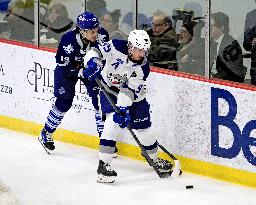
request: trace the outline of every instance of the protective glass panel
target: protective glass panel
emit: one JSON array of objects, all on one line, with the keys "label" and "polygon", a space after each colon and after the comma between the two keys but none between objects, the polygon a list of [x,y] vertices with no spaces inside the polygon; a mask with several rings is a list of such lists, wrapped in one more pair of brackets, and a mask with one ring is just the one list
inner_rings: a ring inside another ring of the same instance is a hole
[{"label": "protective glass panel", "polygon": [[86,9],[89,11],[93,12],[100,20],[102,27],[104,27],[109,33],[110,39],[124,39],[126,40],[130,31],[132,30],[134,25],[132,19],[133,21],[132,15],[133,17],[133,1],[131,0],[125,0],[127,1],[121,0],[89,0],[86,5]]},{"label": "protective glass panel", "polygon": [[149,58],[151,64],[158,67],[201,75],[205,75],[205,42],[203,28],[205,24],[204,14],[206,5],[205,0],[193,0],[195,1],[181,0],[177,1],[173,0],[161,0],[157,1],[151,0],[138,0],[138,25],[142,25],[143,28],[147,30],[152,42]]},{"label": "protective glass panel", "polygon": [[33,43],[34,35],[34,1],[32,0],[28,0],[24,1],[20,0],[14,1],[7,1],[3,0],[1,1],[0,2],[0,38],[3,38],[15,40],[24,42]]},{"label": "protective glass panel", "polygon": [[255,48],[256,36],[256,2],[253,0],[239,1],[241,0],[231,0],[227,1],[223,0],[214,0],[211,7],[210,36],[211,34],[210,59],[210,73],[212,78],[222,79],[231,81],[256,85],[256,52]]},{"label": "protective glass panel", "polygon": [[45,0],[40,2],[40,45],[48,47],[57,47],[60,40],[63,34],[69,30],[74,28],[76,24],[76,19],[79,14],[84,11],[84,0]]}]

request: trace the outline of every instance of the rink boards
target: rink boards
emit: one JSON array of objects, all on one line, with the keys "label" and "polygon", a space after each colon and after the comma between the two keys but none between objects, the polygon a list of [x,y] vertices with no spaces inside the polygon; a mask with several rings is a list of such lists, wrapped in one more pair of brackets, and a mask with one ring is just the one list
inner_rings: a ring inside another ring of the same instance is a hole
[{"label": "rink boards", "polygon": [[[159,142],[165,146],[171,152],[178,156],[185,171],[205,175],[240,184],[256,187],[256,160],[254,156],[256,152],[254,139],[256,126],[256,111],[254,107],[256,100],[255,88],[249,86],[221,81],[211,81],[204,78],[160,69],[153,68],[148,80],[148,100],[151,105],[154,133],[157,137]],[[55,67],[54,51],[46,49],[37,49],[32,46],[1,40],[0,47],[0,84],[1,88],[0,97],[0,127],[3,127],[36,135],[38,135],[44,123],[53,102],[53,71]],[[60,128],[55,135],[55,139],[97,149],[99,141],[97,135],[94,116],[94,111],[84,86],[79,82],[76,86],[76,95],[71,109],[65,116]],[[118,145],[121,154],[137,159],[142,159],[139,150],[131,136],[127,132],[120,136]]]}]

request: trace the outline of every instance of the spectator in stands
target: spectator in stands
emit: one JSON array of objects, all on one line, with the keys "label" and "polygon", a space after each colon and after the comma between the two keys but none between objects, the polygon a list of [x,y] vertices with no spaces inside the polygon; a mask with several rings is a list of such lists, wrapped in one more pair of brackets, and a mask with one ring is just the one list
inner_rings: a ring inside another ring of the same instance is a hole
[{"label": "spectator in stands", "polygon": [[108,31],[110,39],[123,39],[121,40],[127,39],[127,37],[120,29],[119,31],[118,25],[121,13],[120,14],[120,9],[118,9],[111,12],[106,12],[101,18],[102,26]]},{"label": "spectator in stands", "polygon": [[[126,14],[123,18],[120,26],[120,30],[126,34],[128,37],[128,35],[130,32],[131,31],[135,28],[135,22],[133,22],[133,12],[130,12]],[[147,20],[147,16],[145,14],[139,13],[137,15],[137,22],[138,20],[137,25],[138,29],[142,29]]]},{"label": "spectator in stands", "polygon": [[[152,23],[152,27],[151,29],[147,31],[150,37],[151,41],[151,46],[149,54],[149,62],[155,64],[163,62],[172,61],[176,61],[176,52],[178,45],[178,37],[176,33],[173,28],[171,18],[161,11],[157,10],[153,15]],[[167,64],[163,63],[162,66],[166,67],[168,63]]]},{"label": "spectator in stands", "polygon": [[30,17],[29,19],[27,13],[28,11],[27,2],[25,3],[21,0],[19,0],[9,4],[8,12],[4,18],[4,22],[5,20],[7,22],[3,25],[0,26],[2,27],[0,30],[5,33],[4,37],[9,38],[15,40],[30,42],[32,42],[32,41],[34,34],[34,25],[33,27],[34,22],[33,22]]},{"label": "spectator in stands", "polygon": [[[253,10],[246,14],[246,17],[244,31],[245,33],[252,29],[255,25],[256,21],[255,18],[256,20],[256,9],[253,9]],[[255,0],[255,4],[256,2],[256,0]]]},{"label": "spectator in stands", "polygon": [[211,56],[210,60],[211,70],[211,77],[238,82],[244,82],[245,75],[246,73],[246,69],[243,65],[243,61],[242,52],[241,48],[239,44],[229,33],[229,17],[225,14],[221,12],[218,12],[211,15],[211,31],[210,29],[211,35]]},{"label": "spectator in stands", "polygon": [[[256,85],[256,19],[256,9],[255,9],[247,13],[245,22],[244,33],[244,38],[243,45],[244,49],[251,52],[251,70],[250,68],[251,83],[252,85]],[[256,3],[256,0],[255,1]]]},{"label": "spectator in stands", "polygon": [[74,23],[68,16],[67,8],[62,4],[60,3],[56,3],[50,7],[48,14],[47,21],[44,25],[46,26],[46,31],[44,28],[44,34],[46,39],[50,39],[52,38],[58,41],[59,41],[62,35],[68,30],[73,27]]},{"label": "spectator in stands", "polygon": [[185,9],[183,10],[192,11],[193,11],[193,18],[195,18],[202,17],[203,15],[203,10],[202,5],[198,2],[192,1],[187,2],[185,3],[183,8]]},{"label": "spectator in stands", "polygon": [[205,52],[205,47],[204,40],[197,34],[199,33],[194,30],[196,27],[196,22],[192,21],[182,25],[180,32],[179,41],[180,47],[177,53],[178,69],[179,71],[191,73],[200,75],[204,75],[205,73],[205,58],[204,60]]},{"label": "spectator in stands", "polygon": [[106,8],[106,1],[104,0],[88,0],[86,4],[86,10],[91,12],[95,14],[99,19],[102,18],[103,15],[109,11]]}]

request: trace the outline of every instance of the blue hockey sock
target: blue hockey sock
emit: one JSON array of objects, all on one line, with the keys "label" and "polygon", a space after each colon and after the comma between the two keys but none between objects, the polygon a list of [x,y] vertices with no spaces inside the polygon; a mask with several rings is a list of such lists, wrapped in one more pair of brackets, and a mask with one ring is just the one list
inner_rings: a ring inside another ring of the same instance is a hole
[{"label": "blue hockey sock", "polygon": [[66,112],[62,112],[59,110],[57,108],[54,104],[52,108],[53,109],[51,109],[47,118],[47,122],[45,124],[45,130],[51,133],[53,133],[61,122]]},{"label": "blue hockey sock", "polygon": [[99,135],[100,138],[101,136],[101,135],[103,131],[104,127],[104,123],[102,119],[102,115],[100,111],[99,110],[95,110],[95,117],[97,129],[97,131]]}]

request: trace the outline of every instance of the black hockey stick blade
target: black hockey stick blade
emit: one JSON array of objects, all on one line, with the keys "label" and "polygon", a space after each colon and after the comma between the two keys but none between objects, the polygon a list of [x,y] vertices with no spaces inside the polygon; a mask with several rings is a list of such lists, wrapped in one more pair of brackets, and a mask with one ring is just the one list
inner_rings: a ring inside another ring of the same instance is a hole
[{"label": "black hockey stick blade", "polygon": [[174,178],[176,178],[182,174],[181,165],[178,159],[165,148],[165,147],[158,143],[158,145],[167,155],[173,159],[174,163],[174,168],[173,166],[172,172],[170,176]]},{"label": "black hockey stick blade", "polygon": [[48,155],[52,154],[47,150],[47,149],[42,142],[38,136],[38,140]]}]

